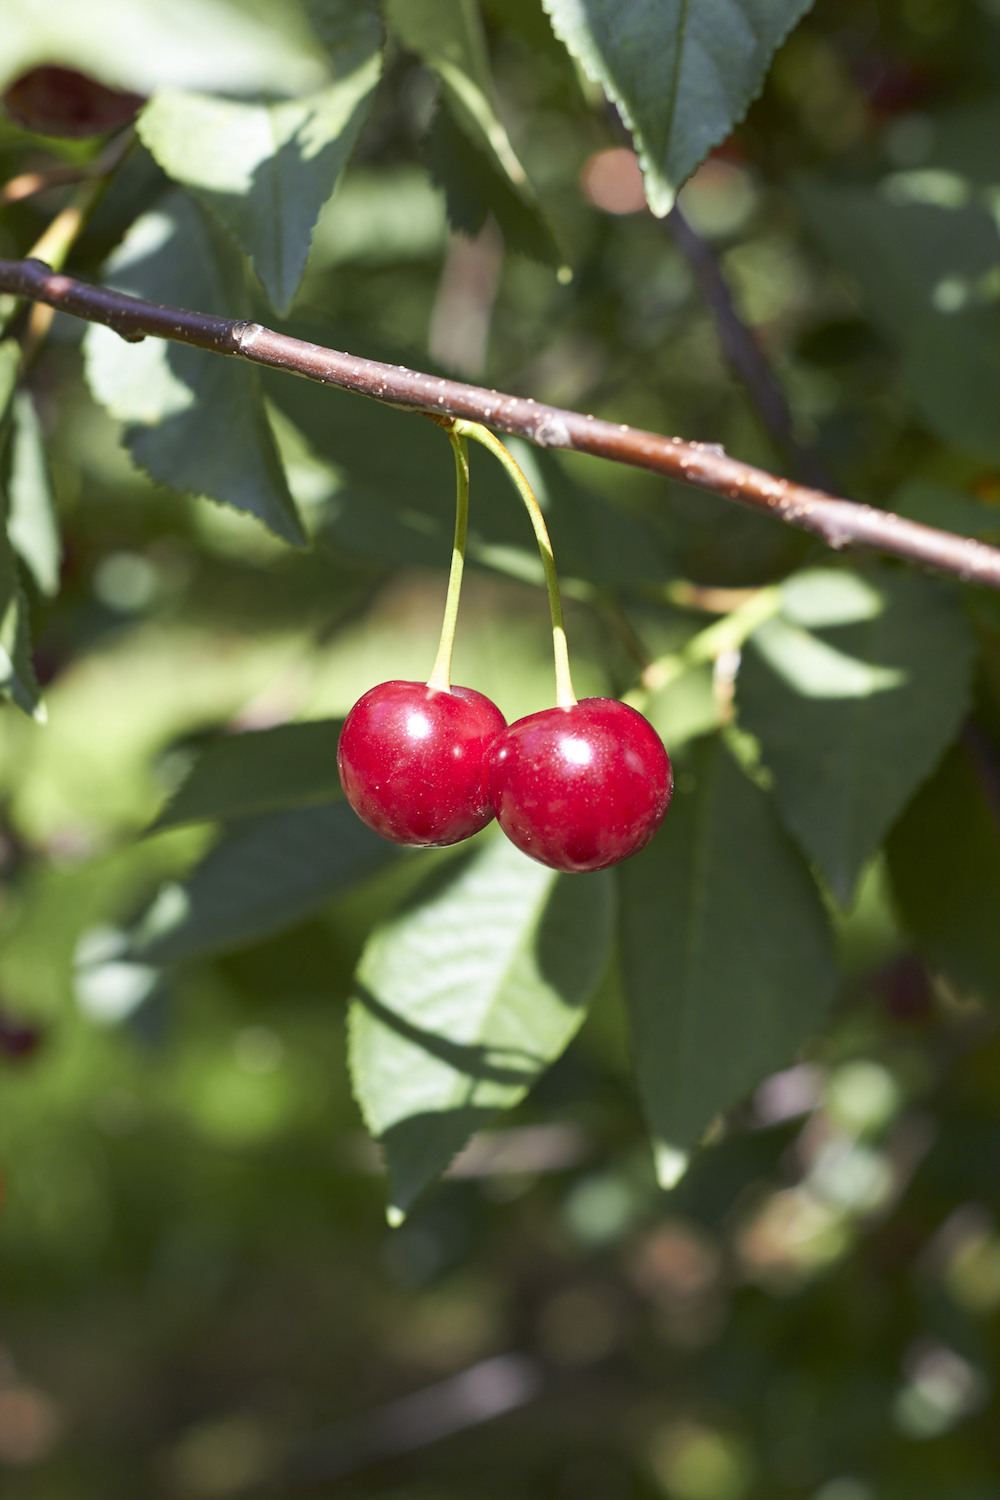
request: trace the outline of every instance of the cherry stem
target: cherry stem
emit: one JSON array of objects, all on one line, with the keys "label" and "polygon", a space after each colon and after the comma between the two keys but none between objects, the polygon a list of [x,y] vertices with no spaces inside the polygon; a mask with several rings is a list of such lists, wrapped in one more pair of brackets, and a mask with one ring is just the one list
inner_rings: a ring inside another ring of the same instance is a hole
[{"label": "cherry stem", "polygon": [[[105,153],[82,177],[68,204],[54,217],[28,253],[28,258],[45,262],[55,272],[61,271],[76,241],[109,184],[111,175],[134,139],[134,132],[128,131],[125,145],[116,143],[113,154]],[[36,302],[32,305],[23,337],[20,364],[22,375],[32,361],[53,322],[55,309]],[[10,314],[18,307],[15,298],[11,306],[5,297],[0,314],[10,326]]]},{"label": "cherry stem", "polygon": [[487,427],[458,418],[453,430],[476,441],[489,450],[502,464],[517,489],[528,512],[539,549],[544,570],[552,625],[556,686],[556,706],[566,708],[574,707],[578,701],[573,688],[558,577],[548,530],[539,504],[525,475],[505,445]]},{"label": "cherry stem", "polygon": [[433,669],[427,683],[428,687],[443,691],[451,691],[451,668],[463,575],[467,536],[469,493],[469,462],[466,438],[456,424],[447,430],[455,456],[457,486],[455,531],[450,572],[439,647]]},{"label": "cherry stem", "polygon": [[641,673],[641,692],[646,694],[661,691],[693,667],[713,661],[726,652],[740,650],[752,634],[763,624],[779,612],[783,602],[783,592],[780,584],[757,589],[726,615],[690,638],[681,649],[650,662]]}]

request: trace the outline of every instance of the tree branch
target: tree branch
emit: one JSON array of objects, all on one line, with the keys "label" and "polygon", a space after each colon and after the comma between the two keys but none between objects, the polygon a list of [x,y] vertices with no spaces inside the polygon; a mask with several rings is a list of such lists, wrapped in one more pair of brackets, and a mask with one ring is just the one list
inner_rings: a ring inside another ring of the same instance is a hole
[{"label": "tree branch", "polygon": [[96,159],[87,163],[70,165],[59,163],[43,170],[22,173],[8,180],[0,189],[0,208],[24,201],[45,191],[109,174],[127,154],[135,139],[134,129],[130,126],[115,136]]},{"label": "tree branch", "polygon": [[573,450],[646,469],[736,501],[814,535],[836,550],[856,544],[926,565],[988,587],[1000,589],[1000,550],[786,480],[727,456],[719,446],[666,437],[502,393],[317,346],[261,326],[151,303],[57,273],[40,261],[0,261],[0,290],[112,328],[131,343],[150,335],[283,370],[406,409],[470,419],[549,448]]}]

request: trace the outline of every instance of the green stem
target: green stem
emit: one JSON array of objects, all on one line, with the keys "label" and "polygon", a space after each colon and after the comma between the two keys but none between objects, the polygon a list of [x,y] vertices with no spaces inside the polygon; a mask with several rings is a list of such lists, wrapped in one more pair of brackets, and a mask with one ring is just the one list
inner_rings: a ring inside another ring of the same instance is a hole
[{"label": "green stem", "polygon": [[572,683],[558,578],[548,531],[538,502],[525,475],[503,443],[487,428],[480,424],[458,419],[454,425],[454,430],[482,445],[498,459],[512,480],[528,512],[538,545],[545,574],[552,626],[556,687],[556,706],[567,708],[575,706],[577,700]]},{"label": "green stem", "polygon": [[714,660],[725,651],[738,650],[760,625],[779,611],[783,596],[780,586],[770,586],[758,590],[742,605],[695,635],[678,651],[655,660],[646,667],[641,676],[642,688],[649,692],[660,691],[693,666]]},{"label": "green stem", "polygon": [[469,459],[466,439],[456,424],[447,431],[455,454],[457,490],[454,544],[440,642],[434,666],[427,683],[428,687],[449,692],[451,684],[451,667],[463,575],[467,536],[469,493]]}]

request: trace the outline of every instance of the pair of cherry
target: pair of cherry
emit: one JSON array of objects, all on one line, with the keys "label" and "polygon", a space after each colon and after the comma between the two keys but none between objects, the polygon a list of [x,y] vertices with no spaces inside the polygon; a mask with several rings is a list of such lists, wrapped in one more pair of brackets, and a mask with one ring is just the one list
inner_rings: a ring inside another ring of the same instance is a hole
[{"label": "pair of cherry", "polygon": [[671,764],[660,739],[643,716],[617,699],[592,698],[544,710],[507,725],[499,709],[487,696],[466,687],[438,688],[419,682],[389,681],[371,689],[355,705],[345,721],[338,746],[338,768],[347,800],[361,819],[383,837],[404,845],[443,846],[458,843],[486,826],[495,815],[507,837],[526,854],[557,870],[579,873],[607,868],[637,851],[651,839],[665,817],[673,786]]}]

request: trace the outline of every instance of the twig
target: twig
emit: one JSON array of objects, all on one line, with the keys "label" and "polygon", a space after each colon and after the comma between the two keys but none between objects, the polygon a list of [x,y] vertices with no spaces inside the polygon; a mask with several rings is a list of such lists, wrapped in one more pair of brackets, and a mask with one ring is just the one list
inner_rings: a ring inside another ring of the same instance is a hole
[{"label": "twig", "polygon": [[44,171],[22,173],[8,180],[0,189],[0,207],[5,207],[26,200],[47,190],[78,182],[89,175],[89,169],[79,166],[60,165]]},{"label": "twig", "polygon": [[752,332],[740,317],[714,251],[694,229],[676,205],[665,219],[673,238],[696,278],[713,318],[723,353],[733,371],[745,387],[767,432],[792,461],[795,470],[808,484],[823,488],[829,483],[816,457],[796,436],[794,421],[783,390]]},{"label": "twig", "polygon": [[21,202],[48,190],[103,176],[113,170],[127,153],[135,138],[135,131],[130,127],[115,137],[96,160],[85,164],[60,164],[44,170],[22,173],[8,180],[0,189],[0,208]]},{"label": "twig", "polygon": [[836,550],[851,545],[868,547],[1000,590],[1000,551],[975,540],[950,534],[865,505],[836,498],[736,460],[714,445],[669,438],[502,393],[317,346],[254,324],[158,305],[56,273],[40,261],[0,261],[0,290],[45,303],[60,311],[109,326],[128,342],[150,335],[287,371],[406,409],[470,419],[526,439],[542,447],[568,449],[643,468],[723,496],[810,533]]}]

